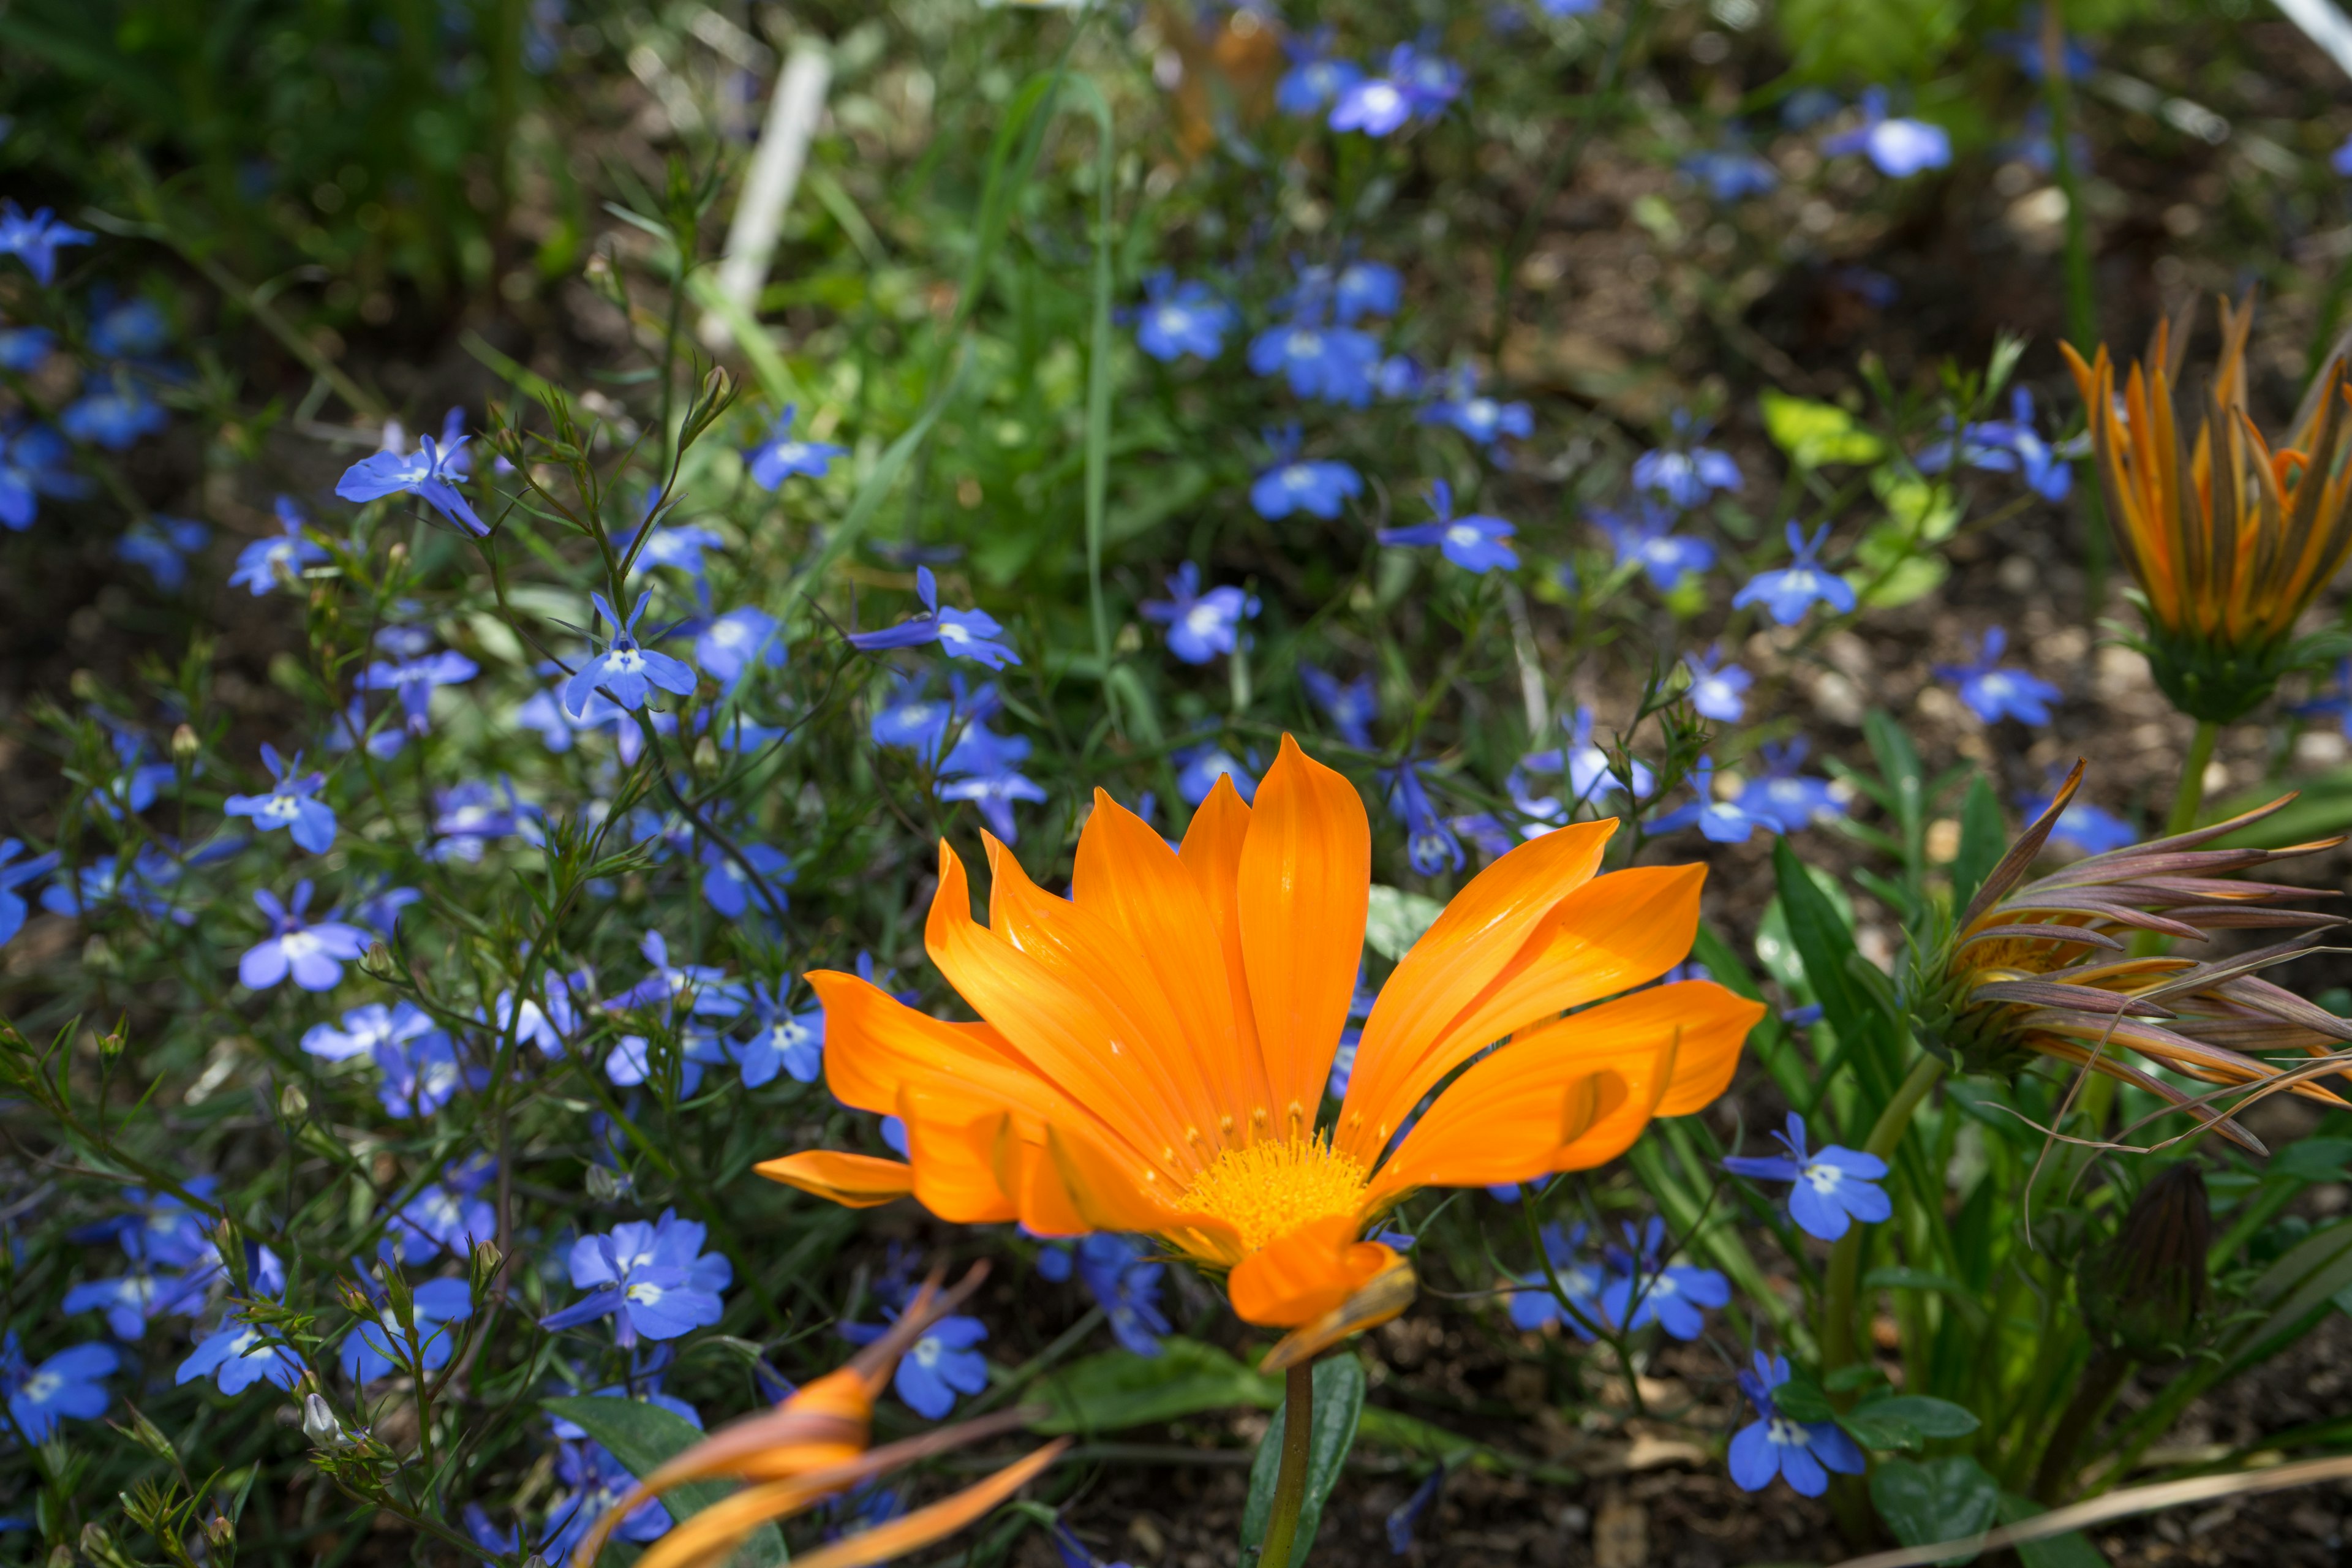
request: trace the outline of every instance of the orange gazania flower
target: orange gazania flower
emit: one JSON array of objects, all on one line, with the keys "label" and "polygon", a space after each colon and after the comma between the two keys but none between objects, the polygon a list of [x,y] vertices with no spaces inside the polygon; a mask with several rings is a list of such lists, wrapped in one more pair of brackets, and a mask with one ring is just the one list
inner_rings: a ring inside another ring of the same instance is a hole
[{"label": "orange gazania flower", "polygon": [[1473,880],[1396,966],[1365,1025],[1346,1100],[1328,1126],[1318,1115],[1358,973],[1370,883],[1370,825],[1355,787],[1286,739],[1251,807],[1222,779],[1194,817],[1180,852],[1102,792],[1077,848],[1072,899],[1042,892],[993,837],[989,924],[973,921],[964,867],[946,845],[925,938],[930,957],[983,1021],[938,1021],[845,973],[811,974],[827,1014],[827,1082],[845,1104],[903,1118],[909,1161],[811,1151],[762,1163],[762,1174],[856,1206],[911,1194],[941,1217],[961,1223],[1019,1221],[1048,1236],[1107,1229],[1148,1234],[1206,1268],[1227,1271],[1234,1310],[1252,1323],[1297,1329],[1275,1365],[1402,1310],[1412,1291],[1410,1267],[1366,1231],[1414,1189],[1520,1182],[1601,1163],[1627,1149],[1653,1116],[1696,1111],[1723,1091],[1760,1006],[1707,981],[1643,987],[1685,957],[1695,932],[1703,866],[1642,868],[1595,876],[1614,821],[1570,825],[1516,848]]}]

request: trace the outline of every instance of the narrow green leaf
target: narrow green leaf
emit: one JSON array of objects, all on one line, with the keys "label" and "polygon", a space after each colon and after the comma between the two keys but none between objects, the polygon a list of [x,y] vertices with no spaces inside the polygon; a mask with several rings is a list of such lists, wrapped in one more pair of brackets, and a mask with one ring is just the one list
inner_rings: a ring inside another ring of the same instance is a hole
[{"label": "narrow green leaf", "polygon": [[1852,1414],[1905,1425],[1928,1438],[1958,1437],[1977,1431],[1980,1424],[1976,1415],[1956,1403],[1929,1396],[1892,1394],[1864,1400]]},{"label": "narrow green leaf", "polygon": [[[1258,1568],[1297,1568],[1307,1559],[1328,1500],[1356,1436],[1362,1411],[1366,1381],[1361,1363],[1344,1350],[1316,1363],[1313,1373],[1314,1400],[1307,1484],[1289,1564],[1261,1562]],[[1265,1535],[1278,1471],[1286,1410],[1278,1408],[1263,1439],[1254,1466],[1242,1529],[1243,1549],[1260,1544]]]},{"label": "narrow green leaf", "polygon": [[2006,849],[2007,829],[1998,797],[1984,776],[1979,773],[1972,782],[1961,805],[1959,850],[1951,868],[1954,908],[1965,908]]},{"label": "narrow green leaf", "polygon": [[1160,1355],[1147,1358],[1124,1350],[1108,1352],[1082,1360],[1045,1380],[1035,1392],[1053,1412],[1035,1429],[1049,1434],[1108,1432],[1238,1405],[1273,1408],[1282,1401],[1282,1381],[1253,1371],[1221,1349],[1178,1336],[1164,1339]]}]

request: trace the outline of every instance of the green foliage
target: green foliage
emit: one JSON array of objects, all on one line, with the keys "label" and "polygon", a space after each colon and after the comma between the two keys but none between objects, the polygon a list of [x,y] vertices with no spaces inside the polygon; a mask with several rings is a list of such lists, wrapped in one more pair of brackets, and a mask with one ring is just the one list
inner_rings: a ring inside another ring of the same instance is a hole
[{"label": "green foliage", "polygon": [[[1345,1351],[1315,1363],[1312,1377],[1313,1402],[1306,1494],[1288,1564],[1262,1562],[1262,1568],[1295,1568],[1307,1561],[1328,1500],[1356,1437],[1364,1405],[1366,1378],[1360,1361]],[[1242,1544],[1245,1550],[1263,1541],[1270,1516],[1288,1412],[1286,1405],[1276,1411],[1253,1464],[1242,1526]]]}]

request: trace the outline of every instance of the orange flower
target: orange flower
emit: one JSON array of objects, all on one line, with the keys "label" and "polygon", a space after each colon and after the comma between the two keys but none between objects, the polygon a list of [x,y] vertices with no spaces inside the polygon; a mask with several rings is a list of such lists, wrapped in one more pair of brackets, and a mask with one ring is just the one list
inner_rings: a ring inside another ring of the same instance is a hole
[{"label": "orange flower", "polygon": [[[845,1365],[811,1383],[770,1412],[724,1427],[664,1464],[614,1506],[583,1539],[572,1558],[573,1568],[591,1568],[614,1526],[646,1500],[691,1481],[732,1478],[749,1484],[683,1521],[646,1548],[636,1568],[719,1568],[759,1525],[793,1514],[905,1464],[1026,1423],[1036,1411],[1013,1410],[928,1432],[916,1437],[868,1451],[872,1406],[902,1354],[928,1328],[974,1289],[987,1270],[977,1265],[955,1289],[941,1294],[935,1275],[888,1331]],[[1048,1465],[1066,1446],[1066,1439],[1046,1445],[986,1479],[936,1503],[794,1559],[800,1568],[855,1568],[888,1560],[951,1533],[983,1515]]]},{"label": "orange flower", "polygon": [[1328,1126],[1318,1115],[1358,973],[1370,893],[1370,831],[1356,789],[1286,739],[1251,808],[1221,779],[1175,853],[1150,826],[1101,793],[1079,843],[1071,900],[1042,892],[993,837],[989,924],[972,921],[964,867],[946,845],[926,934],[929,955],[983,1022],[935,1020],[845,973],[810,975],[827,1012],[827,1082],[844,1103],[904,1120],[908,1162],[815,1151],[763,1163],[762,1174],[858,1206],[911,1194],[941,1217],[965,1223],[1019,1221],[1048,1236],[1108,1229],[1149,1234],[1204,1267],[1227,1272],[1235,1311],[1253,1323],[1298,1329],[1269,1364],[1281,1365],[1402,1310],[1413,1289],[1409,1265],[1365,1232],[1414,1189],[1520,1182],[1601,1163],[1629,1148],[1652,1116],[1694,1112],[1723,1091],[1760,1005],[1703,980],[1634,991],[1685,958],[1695,931],[1703,867],[1643,868],[1595,876],[1614,821],[1571,825],[1517,847],[1474,879],[1397,965],[1366,1023],[1345,1102]]}]

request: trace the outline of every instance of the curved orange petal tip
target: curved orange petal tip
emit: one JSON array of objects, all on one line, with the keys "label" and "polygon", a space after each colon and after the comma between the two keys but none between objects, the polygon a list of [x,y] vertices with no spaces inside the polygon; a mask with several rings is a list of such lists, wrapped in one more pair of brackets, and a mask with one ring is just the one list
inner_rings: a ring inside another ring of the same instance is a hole
[{"label": "curved orange petal tip", "polygon": [[1297,1328],[1279,1341],[1260,1363],[1260,1370],[1270,1374],[1310,1360],[1345,1339],[1402,1315],[1417,1293],[1417,1277],[1409,1260],[1394,1253],[1366,1283],[1338,1306]]},{"label": "curved orange petal tip", "polygon": [[1288,1328],[1307,1324],[1341,1308],[1398,1257],[1388,1246],[1354,1239],[1359,1222],[1351,1215],[1333,1215],[1301,1225],[1242,1259],[1229,1277],[1228,1290],[1236,1313],[1245,1321],[1265,1326]]},{"label": "curved orange petal tip", "polygon": [[849,1207],[872,1207],[912,1194],[916,1184],[912,1165],[877,1157],[836,1151],[808,1151],[760,1163],[753,1169],[761,1175]]},{"label": "curved orange petal tip", "polygon": [[794,1559],[796,1568],[864,1568],[888,1561],[959,1531],[986,1514],[1060,1457],[1071,1440],[1065,1438],[1054,1441],[971,1488],[909,1514],[848,1537]]}]

